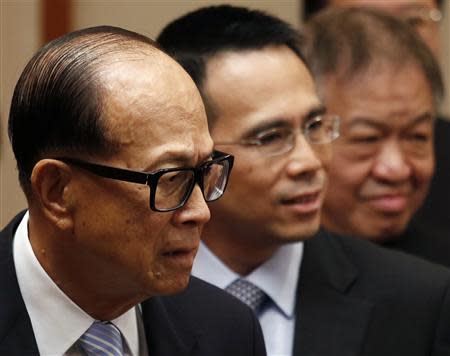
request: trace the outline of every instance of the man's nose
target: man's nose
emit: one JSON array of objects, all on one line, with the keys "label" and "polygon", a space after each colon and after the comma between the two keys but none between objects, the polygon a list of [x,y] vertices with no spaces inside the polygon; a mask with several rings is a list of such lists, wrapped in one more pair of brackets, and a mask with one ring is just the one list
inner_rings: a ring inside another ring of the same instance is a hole
[{"label": "man's nose", "polygon": [[372,172],[377,179],[389,182],[400,182],[409,178],[412,172],[412,168],[408,163],[400,143],[395,140],[387,141],[380,150],[375,160]]},{"label": "man's nose", "polygon": [[317,154],[314,150],[309,142],[305,138],[303,134],[298,134],[295,145],[291,152],[289,154],[289,160],[286,167],[286,171],[288,175],[293,178],[314,173],[323,167],[322,163]]},{"label": "man's nose", "polygon": [[175,216],[176,222],[184,224],[189,224],[202,225],[209,221],[211,216],[209,208],[205,200],[202,192],[198,184],[195,184],[191,195],[183,207],[176,212]]}]

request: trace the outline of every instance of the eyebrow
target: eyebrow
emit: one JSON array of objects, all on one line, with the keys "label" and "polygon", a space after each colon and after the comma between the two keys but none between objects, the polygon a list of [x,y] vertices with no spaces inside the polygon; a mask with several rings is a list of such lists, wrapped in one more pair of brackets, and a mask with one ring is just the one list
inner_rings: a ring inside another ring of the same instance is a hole
[{"label": "eyebrow", "polygon": [[398,7],[398,9],[404,10],[427,9],[431,9],[435,8],[435,7],[424,4],[399,4]]},{"label": "eyebrow", "polygon": [[146,167],[146,171],[151,168],[151,169],[155,169],[154,167],[160,166],[164,164],[173,165],[177,166],[181,168],[186,167],[191,167],[199,165],[209,160],[213,157],[214,150],[212,149],[205,154],[201,154],[199,161],[194,165],[191,163],[193,159],[193,155],[185,151],[166,151],[159,157],[156,160],[152,161],[150,165]]},{"label": "eyebrow", "polygon": [[387,125],[383,122],[376,121],[375,119],[363,117],[356,117],[351,120],[348,126],[348,129],[351,129],[355,127],[362,126],[368,126],[376,128],[380,130],[383,130]]},{"label": "eyebrow", "polygon": [[435,119],[435,115],[429,112],[425,112],[417,117],[410,123],[407,126],[407,128],[410,128],[415,126],[424,122],[432,121],[432,123]]},{"label": "eyebrow", "polygon": [[327,111],[326,107],[322,105],[321,105],[317,107],[312,109],[305,117],[306,120],[311,119],[320,115],[322,115],[326,113]]},{"label": "eyebrow", "polygon": [[[385,122],[380,122],[374,119],[370,118],[361,117],[357,117],[352,120],[348,126],[349,130],[359,125],[370,126],[380,130],[384,130],[388,125],[385,124]],[[421,114],[409,122],[406,126],[408,128],[412,127],[420,123],[427,121],[434,121],[434,114],[427,112]]]},{"label": "eyebrow", "polygon": [[[258,133],[272,129],[277,128],[290,126],[289,123],[282,119],[278,119],[273,121],[264,122],[254,127],[247,132],[243,137],[252,137],[257,135]],[[320,105],[311,109],[304,117],[302,121],[308,120],[323,114],[326,113],[326,108],[322,105]]]}]

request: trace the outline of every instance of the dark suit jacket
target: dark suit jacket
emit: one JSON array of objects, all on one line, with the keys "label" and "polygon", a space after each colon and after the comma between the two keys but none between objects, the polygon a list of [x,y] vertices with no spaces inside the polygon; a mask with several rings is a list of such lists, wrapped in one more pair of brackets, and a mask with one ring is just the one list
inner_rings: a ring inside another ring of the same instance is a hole
[{"label": "dark suit jacket", "polygon": [[[187,289],[181,294],[174,296],[152,298],[142,304],[142,312],[148,347],[150,355],[163,356],[202,355],[206,356],[257,355],[265,355],[264,344],[259,324],[252,312],[249,308],[224,292],[208,284],[193,277]],[[30,320],[18,286],[12,254],[12,240],[14,232],[23,214],[19,214],[0,234],[0,283],[1,287],[0,296],[0,355],[39,355]]]},{"label": "dark suit jacket", "polygon": [[438,226],[440,230],[445,230],[450,239],[450,220],[448,210],[450,202],[450,120],[443,118],[437,118],[435,128],[435,154],[436,162],[435,173],[431,183],[428,195],[422,207],[414,218],[414,222],[420,225],[422,224]]},{"label": "dark suit jacket", "polygon": [[305,242],[298,289],[298,303],[296,307],[296,325],[294,347],[294,355],[305,356],[342,356],[359,355],[382,356],[450,355],[450,271],[443,267],[400,252],[388,250],[366,241],[336,236],[321,231],[318,236]]},{"label": "dark suit jacket", "polygon": [[438,226],[431,226],[424,223],[418,224],[413,224],[400,236],[394,239],[384,242],[381,246],[398,250],[412,254],[428,260],[434,263],[440,264],[450,268],[450,235],[446,229]]}]

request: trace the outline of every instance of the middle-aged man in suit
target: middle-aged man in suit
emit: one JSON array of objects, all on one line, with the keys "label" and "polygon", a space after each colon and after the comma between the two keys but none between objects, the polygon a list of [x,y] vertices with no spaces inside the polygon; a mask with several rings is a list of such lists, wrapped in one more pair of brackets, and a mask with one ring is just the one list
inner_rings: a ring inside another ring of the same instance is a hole
[{"label": "middle-aged man in suit", "polygon": [[438,105],[443,96],[443,83],[438,64],[430,50],[408,25],[385,13],[365,8],[329,8],[310,19],[305,26],[306,39],[305,52],[318,85],[319,93],[328,110],[341,117],[341,135],[334,145],[334,155],[330,167],[330,184],[324,205],[322,223],[329,230],[340,234],[351,235],[370,240],[413,253],[450,267],[450,236],[437,225],[427,224],[410,224],[413,215],[423,203],[434,170],[434,123]]},{"label": "middle-aged man in suit", "polygon": [[51,42],[39,50],[25,68],[15,88],[10,111],[9,132],[19,171],[19,178],[28,202],[28,212],[19,214],[0,234],[0,355],[205,355],[265,355],[264,344],[259,324],[251,309],[220,290],[189,276],[203,225],[211,216],[205,201],[217,200],[223,194],[233,161],[231,156],[213,151],[213,143],[208,132],[204,107],[195,85],[182,68],[144,36],[115,27],[96,27],[71,33]]},{"label": "middle-aged man in suit", "polygon": [[[450,190],[447,185],[450,180],[450,118],[437,115],[435,122],[434,140],[435,160],[435,172],[430,185],[428,194],[422,206],[412,219],[408,233],[395,241],[389,243],[389,247],[394,247],[426,258],[436,262],[450,266],[450,220],[448,216],[448,204],[450,200]],[[443,0],[317,0],[317,1],[304,1],[304,14],[307,19],[319,11],[328,7],[352,7],[371,8],[388,13],[408,24],[411,28],[417,32],[439,60],[442,54],[440,46],[439,23],[442,18]],[[409,80],[402,84],[408,88]]]},{"label": "middle-aged man in suit", "polygon": [[211,207],[213,218],[205,227],[200,248],[194,264],[193,274],[227,290],[253,307],[259,317],[269,355],[450,355],[450,275],[448,270],[411,256],[381,248],[370,242],[322,233],[312,238],[319,228],[321,207],[327,179],[326,169],[330,156],[330,143],[337,135],[337,119],[326,112],[315,91],[315,86],[298,46],[299,34],[281,20],[260,12],[238,7],[219,6],[200,9],[175,20],[164,28],[158,38],[159,44],[179,61],[191,75],[199,88],[206,106],[211,133],[217,147],[229,150],[235,155],[235,163],[226,196]]}]

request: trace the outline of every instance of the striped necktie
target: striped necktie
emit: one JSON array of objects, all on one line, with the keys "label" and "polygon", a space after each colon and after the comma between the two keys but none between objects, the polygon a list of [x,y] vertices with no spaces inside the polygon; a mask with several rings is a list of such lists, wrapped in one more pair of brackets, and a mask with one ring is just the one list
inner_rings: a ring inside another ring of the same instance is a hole
[{"label": "striped necktie", "polygon": [[242,279],[238,279],[225,288],[226,291],[240,300],[252,308],[255,312],[259,312],[264,305],[269,299],[265,292],[250,282],[246,280]]},{"label": "striped necktie", "polygon": [[82,348],[87,354],[89,356],[123,356],[122,336],[119,330],[110,322],[105,322],[95,321],[91,326],[79,339],[79,343]]}]

